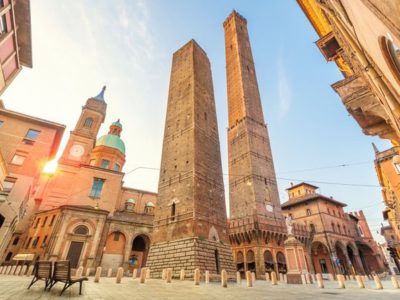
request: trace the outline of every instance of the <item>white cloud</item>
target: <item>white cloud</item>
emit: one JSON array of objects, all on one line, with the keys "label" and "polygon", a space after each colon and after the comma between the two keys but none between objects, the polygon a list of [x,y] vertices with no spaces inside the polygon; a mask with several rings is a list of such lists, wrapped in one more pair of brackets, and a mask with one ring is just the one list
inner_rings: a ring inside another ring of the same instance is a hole
[{"label": "white cloud", "polygon": [[290,109],[292,100],[292,92],[289,80],[287,76],[285,67],[284,66],[282,57],[282,53],[280,53],[277,61],[278,79],[278,86],[279,108],[279,116],[280,118],[284,118],[286,116]]}]

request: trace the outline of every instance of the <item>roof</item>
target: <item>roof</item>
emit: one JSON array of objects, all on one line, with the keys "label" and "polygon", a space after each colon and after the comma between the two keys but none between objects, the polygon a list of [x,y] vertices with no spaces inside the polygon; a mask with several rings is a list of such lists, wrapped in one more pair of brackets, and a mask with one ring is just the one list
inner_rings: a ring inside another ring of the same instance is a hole
[{"label": "roof", "polygon": [[119,119],[111,124],[113,125],[111,126],[116,126],[122,128],[122,124],[120,123],[120,119]]},{"label": "roof", "polygon": [[125,154],[125,145],[121,138],[119,136],[111,134],[107,134],[100,137],[96,142],[96,147],[99,146],[104,146],[117,149],[118,150],[122,153]]},{"label": "roof", "polygon": [[105,101],[104,97],[105,89],[106,91],[106,86],[103,86],[102,89],[98,95],[92,98],[99,101],[103,101],[103,102]]},{"label": "roof", "polygon": [[294,188],[296,188],[302,185],[304,185],[317,189],[320,187],[315,186],[305,182],[302,182],[294,185],[293,185],[286,189],[286,190],[290,190]]},{"label": "roof", "polygon": [[347,204],[338,201],[328,197],[316,193],[314,194],[309,194],[301,197],[293,198],[281,204],[281,208],[286,208],[306,203],[311,201],[320,199],[326,201],[327,201],[340,206],[343,207],[347,206]]}]

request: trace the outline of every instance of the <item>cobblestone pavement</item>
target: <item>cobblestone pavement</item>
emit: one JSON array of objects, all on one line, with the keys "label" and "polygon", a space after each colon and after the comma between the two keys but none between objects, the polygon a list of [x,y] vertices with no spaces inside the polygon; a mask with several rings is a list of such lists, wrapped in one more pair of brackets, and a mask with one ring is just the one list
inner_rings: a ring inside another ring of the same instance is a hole
[{"label": "cobblestone pavement", "polygon": [[44,285],[43,281],[35,283],[30,290],[26,290],[31,278],[25,276],[21,277],[0,275],[0,299],[10,299],[14,300],[29,299],[108,299],[150,299],[154,300],[165,299],[216,299],[220,300],[241,299],[245,300],[250,299],[350,299],[354,300],[361,299],[398,299],[400,295],[400,289],[394,290],[390,280],[383,281],[384,290],[375,290],[373,281],[368,281],[365,289],[359,289],[355,281],[346,281],[346,289],[339,289],[336,282],[325,282],[325,289],[319,289],[316,284],[306,285],[293,285],[281,284],[274,286],[264,281],[258,280],[252,288],[247,288],[243,280],[240,286],[234,282],[230,282],[227,288],[223,288],[217,283],[206,284],[202,281],[200,286],[195,286],[193,281],[183,281],[175,280],[168,284],[161,280],[155,279],[148,279],[145,284],[140,284],[138,279],[124,278],[121,284],[115,284],[115,278],[101,278],[100,283],[93,283],[93,276],[84,284],[82,296],[79,296],[79,284],[75,284],[66,291],[62,297],[58,296],[63,284],[59,283],[49,292],[43,292]]}]

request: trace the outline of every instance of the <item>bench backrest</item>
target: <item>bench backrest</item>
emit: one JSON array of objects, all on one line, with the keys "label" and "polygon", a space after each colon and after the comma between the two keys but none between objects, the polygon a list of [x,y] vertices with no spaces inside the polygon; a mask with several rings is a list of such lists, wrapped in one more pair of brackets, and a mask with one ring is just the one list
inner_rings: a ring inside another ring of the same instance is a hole
[{"label": "bench backrest", "polygon": [[70,266],[70,261],[68,260],[66,261],[56,261],[54,265],[54,268],[53,279],[58,280],[69,280],[70,278],[71,269]]},{"label": "bench backrest", "polygon": [[35,275],[37,278],[46,279],[47,279],[51,277],[52,266],[52,262],[50,261],[37,261],[35,265]]}]

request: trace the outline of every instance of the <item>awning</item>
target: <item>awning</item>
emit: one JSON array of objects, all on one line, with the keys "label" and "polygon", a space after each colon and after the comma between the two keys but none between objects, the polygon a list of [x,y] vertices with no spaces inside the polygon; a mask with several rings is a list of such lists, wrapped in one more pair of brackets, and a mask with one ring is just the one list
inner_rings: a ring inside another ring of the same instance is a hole
[{"label": "awning", "polygon": [[18,254],[13,257],[13,260],[20,261],[32,261],[34,259],[35,255],[36,254]]}]

